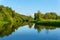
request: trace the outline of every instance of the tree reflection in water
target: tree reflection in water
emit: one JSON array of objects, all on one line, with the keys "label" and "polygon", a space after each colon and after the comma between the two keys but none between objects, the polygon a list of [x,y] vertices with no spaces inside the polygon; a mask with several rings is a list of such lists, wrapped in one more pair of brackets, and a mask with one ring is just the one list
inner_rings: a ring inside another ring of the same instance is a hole
[{"label": "tree reflection in water", "polygon": [[[32,28],[33,23],[23,22],[22,21],[19,25],[13,24],[5,24],[0,26],[0,37],[8,36],[14,32],[16,32],[14,31],[21,27],[24,27],[25,25],[29,25],[29,28]],[[36,29],[39,33],[42,29],[46,29],[47,30],[46,32],[48,35],[49,30],[54,30],[52,29],[60,28],[60,26],[47,26],[36,24],[34,25],[34,29]]]}]

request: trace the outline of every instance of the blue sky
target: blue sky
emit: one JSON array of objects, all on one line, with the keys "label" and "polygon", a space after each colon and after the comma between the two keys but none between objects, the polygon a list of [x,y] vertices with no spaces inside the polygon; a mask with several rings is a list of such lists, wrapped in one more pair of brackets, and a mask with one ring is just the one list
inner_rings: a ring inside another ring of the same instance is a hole
[{"label": "blue sky", "polygon": [[60,0],[0,0],[0,5],[2,5],[10,7],[17,12],[21,14],[28,15],[32,15],[39,10],[40,11],[43,13],[50,12],[56,12],[58,15],[60,12]]}]

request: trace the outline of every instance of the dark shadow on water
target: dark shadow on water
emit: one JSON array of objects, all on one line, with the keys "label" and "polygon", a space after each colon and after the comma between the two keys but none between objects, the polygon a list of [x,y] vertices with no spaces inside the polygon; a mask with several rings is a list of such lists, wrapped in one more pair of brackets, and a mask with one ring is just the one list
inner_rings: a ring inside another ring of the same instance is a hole
[{"label": "dark shadow on water", "polygon": [[60,27],[60,22],[42,22],[40,23],[35,23],[35,24],[47,26],[56,26]]}]

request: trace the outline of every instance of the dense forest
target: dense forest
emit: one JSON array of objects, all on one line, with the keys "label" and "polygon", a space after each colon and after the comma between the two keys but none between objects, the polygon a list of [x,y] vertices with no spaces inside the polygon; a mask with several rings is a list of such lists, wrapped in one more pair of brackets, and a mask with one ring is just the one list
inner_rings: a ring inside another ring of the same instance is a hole
[{"label": "dense forest", "polygon": [[24,22],[32,22],[30,21],[34,19],[30,16],[26,16],[15,12],[15,11],[8,7],[6,7],[2,5],[0,7],[0,24],[6,24],[7,23],[19,25],[19,23]]}]

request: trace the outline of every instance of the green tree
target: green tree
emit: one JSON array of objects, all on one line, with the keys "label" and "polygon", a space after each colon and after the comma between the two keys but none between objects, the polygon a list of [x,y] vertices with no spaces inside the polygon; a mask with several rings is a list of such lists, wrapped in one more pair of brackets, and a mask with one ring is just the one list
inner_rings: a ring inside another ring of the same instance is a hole
[{"label": "green tree", "polygon": [[44,19],[57,19],[57,14],[54,12],[48,12],[44,15]]},{"label": "green tree", "polygon": [[34,14],[34,20],[41,20],[42,19],[44,15],[39,11],[38,12]]}]

